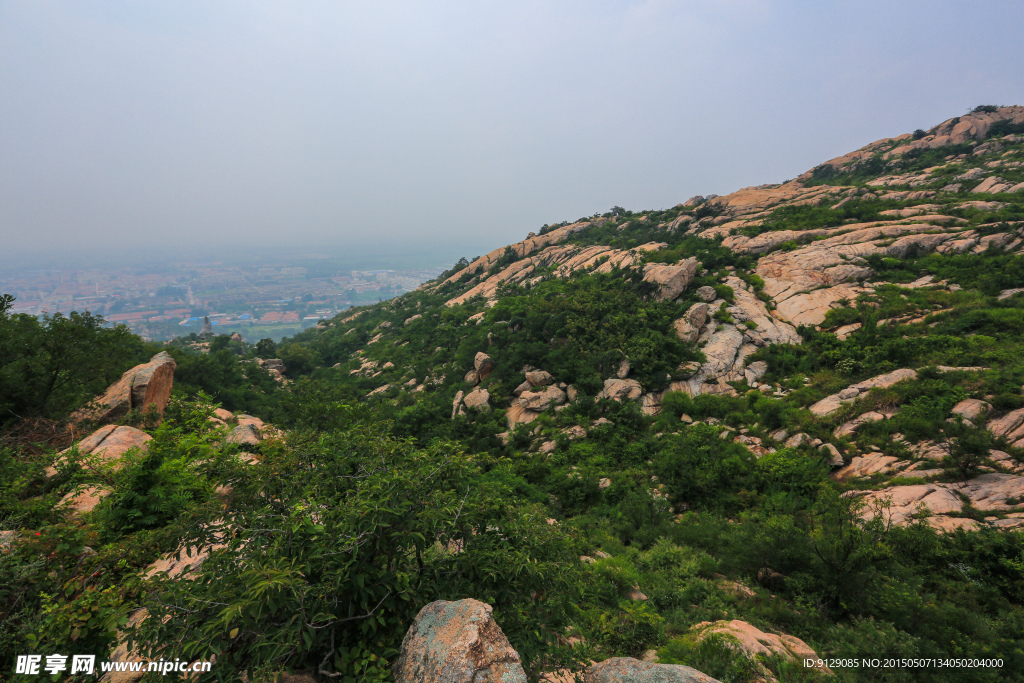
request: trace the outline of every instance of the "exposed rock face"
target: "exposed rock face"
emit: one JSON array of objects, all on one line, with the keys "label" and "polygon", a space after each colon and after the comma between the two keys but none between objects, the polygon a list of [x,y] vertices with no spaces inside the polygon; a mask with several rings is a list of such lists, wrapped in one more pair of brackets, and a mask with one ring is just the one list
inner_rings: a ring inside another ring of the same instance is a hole
[{"label": "exposed rock face", "polygon": [[[805,659],[818,659],[818,655],[802,640],[793,636],[765,633],[748,623],[738,620],[727,621],[703,622],[694,626],[692,630],[697,632],[697,638],[704,638],[712,634],[719,633],[724,635],[733,642],[737,650],[752,659],[760,655],[769,656],[779,656],[787,660],[800,662]],[[823,667],[823,671],[830,671]]]},{"label": "exposed rock face", "polygon": [[108,489],[97,486],[90,486],[81,490],[71,492],[64,496],[58,504],[60,506],[66,505],[69,512],[73,515],[80,515],[91,511],[107,496],[112,492]]},{"label": "exposed rock face", "polygon": [[670,301],[675,299],[683,292],[693,279],[699,268],[699,262],[692,258],[681,261],[677,265],[655,264],[645,264],[644,269],[643,281],[658,285],[657,299],[664,301]]},{"label": "exposed rock face", "polygon": [[691,306],[683,317],[676,320],[673,324],[676,333],[680,340],[691,343],[696,341],[700,333],[700,331],[707,319],[708,307],[708,303],[699,303]]},{"label": "exposed rock face", "polygon": [[965,399],[954,406],[951,412],[975,423],[981,422],[991,409],[991,405],[984,401],[977,399]]},{"label": "exposed rock face", "polygon": [[702,393],[708,393],[702,385],[707,381],[724,376],[732,369],[744,340],[743,334],[733,326],[726,326],[723,330],[716,332],[712,335],[703,349],[707,360],[701,365],[700,369],[688,382],[691,395],[698,395]]},{"label": "exposed rock face", "polygon": [[594,665],[587,670],[584,679],[585,683],[719,683],[718,680],[688,666],[650,663],[631,658],[614,657]]},{"label": "exposed rock face", "polygon": [[511,428],[520,423],[529,423],[536,419],[541,413],[528,409],[521,405],[517,401],[512,404],[506,412],[506,419],[509,426]]},{"label": "exposed rock face", "polygon": [[397,683],[527,683],[519,655],[511,646],[492,616],[491,606],[472,599],[465,599],[454,602],[438,601],[429,604],[420,611],[403,640],[400,654],[391,669]]},{"label": "exposed rock face", "polygon": [[872,411],[863,414],[854,419],[847,422],[842,425],[835,430],[834,435],[838,437],[848,436],[852,434],[863,425],[879,421],[886,419],[886,416],[880,413]]},{"label": "exposed rock face", "polygon": [[[133,427],[108,425],[97,430],[76,445],[80,454],[95,456],[103,463],[113,463],[115,468],[119,468],[119,459],[132,448],[145,449],[146,443],[153,438],[144,432]],[[55,465],[57,465],[71,449],[67,449],[61,452]],[[53,476],[57,472],[53,466],[46,470],[48,476]]]},{"label": "exposed rock face", "polygon": [[[528,280],[538,268],[555,266],[555,277],[566,278],[577,272],[586,271],[609,273],[615,268],[626,268],[634,265],[643,253],[658,250],[668,246],[663,243],[648,243],[629,250],[620,250],[605,246],[594,246],[582,247],[571,244],[557,244],[572,234],[593,225],[602,223],[606,219],[594,219],[559,228],[544,235],[531,237],[524,241],[508,247],[520,258],[493,275],[484,275],[483,279],[462,294],[446,302],[446,306],[458,305],[479,296],[492,300],[496,298],[498,287],[504,283],[520,283]],[[466,270],[470,272],[486,271],[506,253],[503,247],[473,261]],[[446,282],[456,281],[465,274],[460,271],[449,278]],[[429,288],[437,286],[428,284],[423,287]]]},{"label": "exposed rock face", "polygon": [[895,525],[909,524],[915,514],[924,511],[935,516],[928,519],[929,523],[941,530],[949,530],[955,528],[978,528],[972,520],[953,521],[961,518],[939,518],[950,513],[959,513],[963,505],[960,496],[965,496],[973,507],[983,512],[1003,512],[1015,509],[1018,504],[1006,502],[1024,499],[1024,477],[1012,474],[998,473],[987,473],[966,482],[950,484],[943,483],[899,486],[894,486],[864,494],[866,504],[865,517],[870,518],[875,514],[873,507],[879,501],[889,501],[891,507],[885,513]]},{"label": "exposed rock face", "polygon": [[842,299],[854,300],[863,289],[857,283],[873,274],[863,259],[873,254],[903,257],[912,249],[922,252],[935,251],[961,234],[943,226],[953,218],[941,216],[920,216],[931,221],[903,225],[897,222],[861,224],[799,232],[779,231],[764,233],[754,238],[737,237],[729,238],[723,243],[740,252],[765,253],[787,241],[822,236],[826,237],[791,251],[775,251],[761,258],[755,271],[765,282],[765,291],[776,302],[778,314],[787,321],[799,325],[815,325],[823,322],[828,311]]},{"label": "exposed rock face", "polygon": [[117,382],[109,387],[103,395],[94,400],[93,407],[88,407],[76,412],[71,418],[76,421],[91,419],[103,422],[114,421],[135,409],[143,411],[153,410],[162,415],[172,389],[175,360],[166,352],[159,352],[148,363],[136,366],[125,372]]},{"label": "exposed rock face", "polygon": [[636,400],[640,398],[643,393],[643,388],[637,380],[612,378],[604,380],[604,388],[597,395],[597,399],[606,398],[620,402],[624,400]]},{"label": "exposed rock face", "polygon": [[873,387],[885,388],[901,381],[917,378],[917,372],[912,369],[899,369],[852,385],[843,391],[825,398],[812,405],[809,410],[817,416],[828,415],[840,408],[842,404],[852,402],[862,395],[867,393]]},{"label": "exposed rock face", "polygon": [[728,277],[724,282],[734,290],[735,303],[726,309],[733,319],[740,323],[752,322],[755,328],[745,330],[744,336],[759,347],[774,344],[798,344],[802,341],[793,326],[771,315],[762,301],[752,292],[744,281],[737,277]]},{"label": "exposed rock face", "polygon": [[854,457],[849,464],[838,471],[833,475],[836,480],[843,481],[855,478],[867,477],[877,473],[886,473],[895,470],[894,466],[899,462],[895,456],[886,456],[880,453],[873,453]]},{"label": "exposed rock face", "polygon": [[987,425],[989,430],[996,436],[1004,437],[1011,441],[1022,438],[1024,438],[1024,407],[1013,411],[1000,418],[993,420]]}]

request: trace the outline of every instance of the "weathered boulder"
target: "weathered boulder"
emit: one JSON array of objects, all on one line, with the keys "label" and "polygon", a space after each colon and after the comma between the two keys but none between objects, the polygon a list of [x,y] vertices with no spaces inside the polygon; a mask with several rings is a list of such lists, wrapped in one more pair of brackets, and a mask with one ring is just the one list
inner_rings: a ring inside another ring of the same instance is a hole
[{"label": "weathered boulder", "polygon": [[811,443],[811,437],[805,433],[797,433],[786,440],[784,445],[789,448],[795,448]]},{"label": "weathered boulder", "polygon": [[624,400],[636,400],[640,398],[643,393],[643,389],[638,381],[630,379],[623,379],[613,378],[604,380],[604,388],[597,395],[597,399],[606,398],[620,402]]},{"label": "weathered boulder", "polygon": [[495,365],[494,361],[486,353],[478,352],[475,357],[474,364],[474,368],[480,380],[486,379],[494,369]]},{"label": "weathered boulder", "polygon": [[476,370],[469,370],[464,377],[464,381],[470,386],[474,386],[479,383],[480,379],[479,375]]},{"label": "weathered boulder", "polygon": [[465,392],[459,390],[453,400],[452,419],[453,419],[458,415],[466,415],[463,403]]},{"label": "weathered boulder", "polygon": [[463,404],[468,408],[481,412],[488,412],[491,408],[489,401],[490,395],[487,390],[478,387],[464,396],[463,400]]},{"label": "weathered boulder", "polygon": [[[714,634],[720,634],[726,637],[729,643],[739,652],[752,659],[761,656],[778,656],[786,660],[798,662],[809,659],[818,660],[818,655],[802,640],[793,636],[784,634],[780,635],[763,632],[750,624],[740,620],[723,621],[701,622],[691,629],[699,640]],[[822,671],[831,672],[827,667],[821,667]]]},{"label": "weathered boulder", "polygon": [[[144,450],[147,443],[153,437],[138,429],[126,426],[107,425],[97,430],[77,444],[78,452],[82,455],[89,455],[97,457],[101,463],[112,463],[116,470],[120,467],[120,459],[126,452],[134,448]],[[69,448],[61,452],[52,467],[46,469],[47,476],[52,476],[57,473],[55,467],[62,462],[71,449]]]},{"label": "weathered boulder", "polygon": [[696,294],[702,301],[707,302],[713,301],[717,298],[717,294],[713,287],[709,286],[702,286],[696,290]]},{"label": "weathered boulder", "polygon": [[133,410],[153,410],[162,415],[170,396],[176,362],[166,351],[155,354],[148,363],[136,366],[125,372],[119,380],[108,388],[104,394],[98,397],[87,407],[74,413],[71,419],[78,421],[88,419],[104,422],[114,421]]},{"label": "weathered boulder", "polygon": [[253,424],[239,424],[230,431],[226,438],[226,443],[249,446],[256,445],[262,440],[261,430]]},{"label": "weathered boulder", "polygon": [[825,443],[822,447],[828,454],[828,462],[831,467],[842,467],[844,463],[843,457],[837,447],[830,443]]},{"label": "weathered boulder", "polygon": [[587,671],[584,678],[585,683],[719,683],[718,680],[688,666],[650,663],[631,658],[621,657],[613,657],[592,666]]},{"label": "weathered boulder", "polygon": [[426,605],[419,613],[404,638],[399,655],[391,670],[397,683],[525,683],[527,679],[518,654],[512,647],[498,625],[493,619],[491,606],[472,599],[465,599],[454,602],[438,601]]},{"label": "weathered boulder", "polygon": [[837,437],[849,436],[858,430],[861,426],[886,419],[885,415],[878,412],[872,411],[863,414],[854,419],[847,422],[842,425],[835,430],[834,435]]},{"label": "weathered boulder", "polygon": [[680,340],[691,343],[696,341],[707,318],[708,308],[708,303],[698,303],[690,307],[684,315],[673,323],[676,334]]},{"label": "weathered boulder", "polygon": [[554,378],[549,372],[542,370],[533,370],[525,373],[526,381],[533,387],[538,387],[550,385],[554,382]]},{"label": "weathered boulder", "polygon": [[693,279],[699,268],[699,262],[693,258],[680,261],[676,265],[658,264],[645,264],[644,269],[643,281],[653,283],[658,286],[657,299],[663,301],[670,301],[675,299],[683,292]]},{"label": "weathered boulder", "polygon": [[556,386],[546,386],[540,391],[525,391],[519,395],[518,403],[523,407],[529,410],[541,412],[553,406],[563,405],[567,399],[566,392]]},{"label": "weathered boulder", "polygon": [[73,491],[64,496],[57,505],[60,506],[66,506],[67,511],[72,515],[80,515],[91,511],[107,496],[111,493],[110,489],[97,486],[90,486],[83,489]]}]

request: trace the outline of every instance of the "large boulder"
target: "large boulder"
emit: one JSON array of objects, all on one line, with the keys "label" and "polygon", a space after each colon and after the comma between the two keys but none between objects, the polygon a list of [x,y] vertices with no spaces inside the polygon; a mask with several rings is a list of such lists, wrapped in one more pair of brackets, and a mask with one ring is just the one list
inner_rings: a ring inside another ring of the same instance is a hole
[{"label": "large boulder", "polygon": [[226,438],[226,443],[248,446],[258,445],[262,438],[261,431],[255,424],[239,424],[230,431]]},{"label": "large boulder", "polygon": [[419,613],[404,638],[399,656],[391,668],[396,683],[525,683],[527,679],[520,658],[492,617],[492,606],[472,599],[464,599],[455,602],[437,601],[426,605]]},{"label": "large boulder", "polygon": [[604,387],[597,396],[597,399],[606,398],[620,402],[624,400],[636,400],[640,398],[643,393],[643,389],[638,381],[630,379],[606,379],[604,382]]},{"label": "large boulder", "polygon": [[525,372],[525,377],[531,386],[536,387],[551,385],[554,381],[553,377],[549,372],[542,370],[533,370]]},{"label": "large boulder", "polygon": [[660,264],[646,264],[644,268],[643,281],[658,285],[657,299],[663,301],[670,301],[675,299],[683,292],[693,279],[699,269],[699,262],[694,258],[682,260],[676,265]]},{"label": "large boulder", "polygon": [[626,657],[613,657],[588,668],[584,679],[585,683],[719,683],[718,680],[688,666],[650,663]]},{"label": "large boulder", "polygon": [[[699,641],[713,634],[719,634],[725,637],[732,648],[749,658],[754,659],[760,656],[776,656],[792,662],[801,662],[805,660],[819,660],[818,654],[802,640],[791,635],[766,633],[746,622],[739,620],[703,622],[694,626],[692,630]],[[821,667],[822,671],[831,673],[827,667]]]},{"label": "large boulder", "polygon": [[543,411],[553,406],[563,405],[567,399],[567,395],[563,390],[556,386],[545,386],[542,391],[525,391],[520,394],[518,401],[520,405],[529,410],[538,411]]},{"label": "large boulder", "polygon": [[474,369],[476,372],[479,379],[480,380],[486,379],[494,369],[495,365],[494,361],[486,353],[478,352],[475,357],[474,362]]},{"label": "large boulder", "polygon": [[104,394],[94,399],[88,407],[75,412],[71,419],[78,421],[89,419],[101,422],[109,422],[114,421],[135,409],[143,411],[153,410],[162,415],[170,396],[176,364],[173,358],[166,352],[159,352],[147,363],[136,366],[125,372],[119,380],[108,388]]},{"label": "large boulder", "polygon": [[[153,438],[141,430],[127,426],[107,425],[97,430],[77,444],[78,452],[82,455],[88,455],[102,463],[112,463],[115,469],[119,468],[121,458],[125,453],[134,448],[145,450],[147,442]],[[71,450],[70,448],[61,452],[52,467],[46,469],[47,476],[52,476],[57,473],[56,466],[60,464]]]},{"label": "large boulder", "polygon": [[490,393],[486,390],[478,387],[464,396],[463,403],[467,408],[473,409],[479,412],[488,412],[491,408],[489,403]]},{"label": "large boulder", "polygon": [[684,315],[673,323],[674,329],[679,339],[686,342],[692,343],[696,341],[706,320],[709,307],[707,303],[697,303],[690,307]]}]

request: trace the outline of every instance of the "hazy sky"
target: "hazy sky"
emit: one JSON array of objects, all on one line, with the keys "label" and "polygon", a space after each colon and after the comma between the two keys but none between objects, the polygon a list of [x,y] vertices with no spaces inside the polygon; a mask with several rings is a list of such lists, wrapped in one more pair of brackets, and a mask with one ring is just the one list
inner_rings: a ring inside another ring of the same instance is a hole
[{"label": "hazy sky", "polygon": [[466,245],[466,256],[522,238],[545,223],[570,220],[618,205],[633,209],[669,207],[695,194],[725,194],[742,186],[787,180],[823,161],[878,139],[934,125],[979,104],[1024,104],[1024,3],[1019,0],[857,0],[544,1],[318,2],[0,0],[0,250],[167,245],[399,244],[405,247],[434,240]]}]

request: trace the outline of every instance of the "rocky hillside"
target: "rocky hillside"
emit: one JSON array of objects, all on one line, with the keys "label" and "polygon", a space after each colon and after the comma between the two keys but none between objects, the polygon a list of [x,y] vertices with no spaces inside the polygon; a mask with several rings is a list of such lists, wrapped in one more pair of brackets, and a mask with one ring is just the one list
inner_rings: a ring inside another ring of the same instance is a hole
[{"label": "rocky hillside", "polygon": [[[339,316],[278,345],[217,338],[200,348],[183,343],[129,372],[92,407],[73,406],[77,448],[29,448],[16,429],[7,447],[0,582],[35,586],[12,594],[4,647],[115,648],[117,658],[215,658],[219,667],[265,681],[290,671],[317,680],[507,680],[1012,681],[1024,664],[1024,421],[1024,107],[985,107],[930,128],[873,143],[783,183],[687,200],[670,209],[634,212],[621,209],[539,229],[521,241],[459,264],[413,293]],[[843,664],[871,656],[918,660],[887,668]],[[62,634],[96,604],[104,627],[85,619],[74,639]],[[48,552],[55,569],[45,573],[32,564]],[[954,670],[929,658],[969,659]]]}]

